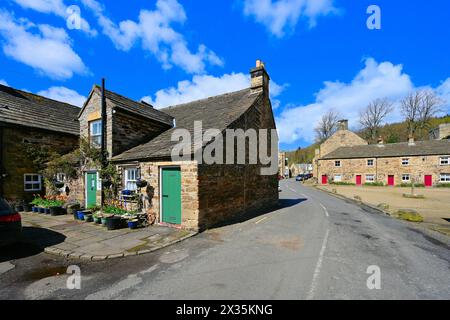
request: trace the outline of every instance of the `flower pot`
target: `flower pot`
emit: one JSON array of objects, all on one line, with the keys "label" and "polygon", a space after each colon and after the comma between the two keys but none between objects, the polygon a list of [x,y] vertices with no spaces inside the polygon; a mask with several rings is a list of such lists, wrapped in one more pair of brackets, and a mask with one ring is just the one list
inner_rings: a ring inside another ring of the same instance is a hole
[{"label": "flower pot", "polygon": [[49,208],[50,212],[51,217],[52,216],[56,216],[61,215],[62,211],[62,207],[51,207]]},{"label": "flower pot", "polygon": [[79,220],[83,221],[84,219],[84,211],[77,211],[78,220]]},{"label": "flower pot", "polygon": [[58,189],[59,189],[63,188],[65,184],[63,183],[65,182],[58,181],[54,181],[54,186]]},{"label": "flower pot", "polygon": [[119,217],[110,217],[106,219],[106,226],[108,230],[116,230],[121,228],[122,226],[122,219]]},{"label": "flower pot", "polygon": [[45,214],[45,208],[39,207],[39,213],[41,214]]},{"label": "flower pot", "polygon": [[44,208],[44,212],[46,215],[50,215],[50,208]]},{"label": "flower pot", "polygon": [[32,208],[32,212],[37,213],[39,213],[39,208],[35,206],[33,207]]},{"label": "flower pot", "polygon": [[23,206],[24,212],[31,212],[31,206],[28,204],[24,204]]},{"label": "flower pot", "polygon": [[127,224],[128,224],[129,229],[136,229],[138,228],[138,224],[139,224],[138,220],[129,220]]},{"label": "flower pot", "polygon": [[94,223],[97,224],[102,224],[102,218],[100,217],[94,217],[93,220],[94,218]]},{"label": "flower pot", "polygon": [[93,222],[93,218],[92,214],[84,214],[84,221],[87,222]]},{"label": "flower pot", "polygon": [[24,210],[23,205],[16,205],[15,207],[15,211],[18,212],[23,212]]}]

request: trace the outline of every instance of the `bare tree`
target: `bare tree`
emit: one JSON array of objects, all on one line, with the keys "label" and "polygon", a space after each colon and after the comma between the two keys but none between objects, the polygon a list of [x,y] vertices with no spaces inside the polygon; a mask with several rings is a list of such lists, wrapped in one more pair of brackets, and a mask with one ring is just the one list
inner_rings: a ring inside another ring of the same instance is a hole
[{"label": "bare tree", "polygon": [[408,133],[410,137],[414,137],[417,131],[428,128],[430,123],[430,120],[438,114],[443,101],[438,97],[434,91],[430,90],[420,90],[410,94],[402,100],[401,104],[402,108],[402,113],[405,118],[406,124],[407,122]]},{"label": "bare tree", "polygon": [[359,121],[364,130],[365,130],[373,141],[377,140],[379,130],[383,122],[389,113],[393,112],[393,107],[391,102],[387,99],[376,99],[367,106],[364,110],[360,112],[360,117]]},{"label": "bare tree", "polygon": [[323,142],[336,132],[338,125],[338,121],[340,117],[339,113],[333,110],[330,110],[322,116],[322,117],[315,129],[316,137],[316,141],[319,142]]}]

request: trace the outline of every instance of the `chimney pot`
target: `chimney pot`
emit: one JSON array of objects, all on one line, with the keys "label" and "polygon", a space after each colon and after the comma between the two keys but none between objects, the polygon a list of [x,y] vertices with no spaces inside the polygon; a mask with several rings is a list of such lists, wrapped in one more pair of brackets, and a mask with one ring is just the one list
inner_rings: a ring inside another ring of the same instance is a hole
[{"label": "chimney pot", "polygon": [[341,130],[348,130],[348,121],[347,119],[343,119],[338,121],[338,129]]},{"label": "chimney pot", "polygon": [[408,145],[411,146],[415,145],[415,141],[414,136],[410,135],[408,141]]}]

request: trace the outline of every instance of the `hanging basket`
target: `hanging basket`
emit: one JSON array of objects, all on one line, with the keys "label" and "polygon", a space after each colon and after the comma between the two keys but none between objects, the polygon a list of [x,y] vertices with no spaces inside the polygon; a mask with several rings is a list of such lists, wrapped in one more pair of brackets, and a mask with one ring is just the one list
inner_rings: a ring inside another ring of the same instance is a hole
[{"label": "hanging basket", "polygon": [[111,187],[112,183],[112,181],[108,179],[106,180],[102,180],[102,185],[104,188],[108,188]]},{"label": "hanging basket", "polygon": [[65,184],[63,183],[65,182],[58,181],[54,181],[53,184],[57,189],[59,189],[63,188]]},{"label": "hanging basket", "polygon": [[142,179],[138,179],[136,182],[136,186],[139,188],[143,188],[147,186],[148,182],[146,180]]}]

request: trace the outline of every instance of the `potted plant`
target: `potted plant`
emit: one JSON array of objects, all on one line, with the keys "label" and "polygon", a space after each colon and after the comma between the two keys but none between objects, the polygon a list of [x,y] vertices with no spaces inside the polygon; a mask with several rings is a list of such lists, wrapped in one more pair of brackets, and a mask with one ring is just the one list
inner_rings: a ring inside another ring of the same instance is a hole
[{"label": "potted plant", "polygon": [[137,229],[139,225],[139,221],[136,217],[135,219],[128,220],[127,224],[128,224],[129,229]]},{"label": "potted plant", "polygon": [[48,205],[50,212],[51,215],[54,216],[61,215],[63,211],[63,207],[64,203],[62,201],[58,200],[49,200]]},{"label": "potted plant", "polygon": [[100,224],[98,225],[102,224],[102,215],[100,213],[96,213],[94,214],[93,215],[93,219],[95,224]]},{"label": "potted plant", "polygon": [[108,230],[117,230],[121,228],[122,226],[122,217],[114,215],[109,217],[106,220],[106,226]]},{"label": "potted plant", "polygon": [[40,211],[39,209],[43,199],[38,195],[34,195],[34,198],[32,202],[31,203],[32,207],[32,211],[36,213],[39,213]]},{"label": "potted plant", "polygon": [[91,213],[85,213],[84,216],[84,221],[87,222],[92,222],[94,221],[93,216],[93,214]]},{"label": "potted plant", "polygon": [[63,188],[65,184],[64,183],[64,182],[56,180],[54,181],[53,182],[53,186],[54,184],[55,188],[59,189]]},{"label": "potted plant", "polygon": [[23,206],[23,211],[26,212],[31,212],[31,207],[29,203],[24,203]]}]

